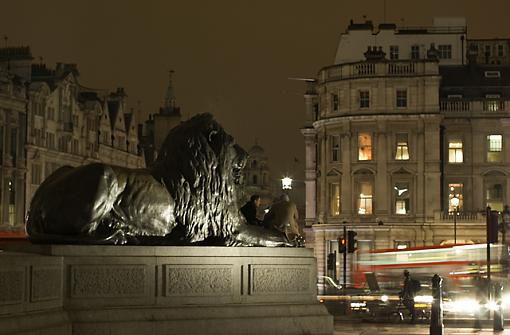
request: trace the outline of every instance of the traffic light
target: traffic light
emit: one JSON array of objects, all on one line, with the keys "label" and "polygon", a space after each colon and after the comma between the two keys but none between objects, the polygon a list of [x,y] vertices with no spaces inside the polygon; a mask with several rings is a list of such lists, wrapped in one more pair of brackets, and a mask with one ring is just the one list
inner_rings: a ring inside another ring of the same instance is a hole
[{"label": "traffic light", "polygon": [[347,250],[349,253],[353,253],[357,248],[357,244],[356,237],[357,233],[355,231],[349,230],[347,233]]},{"label": "traffic light", "polygon": [[339,253],[344,253],[346,252],[347,242],[345,237],[341,237],[340,239],[339,237]]}]

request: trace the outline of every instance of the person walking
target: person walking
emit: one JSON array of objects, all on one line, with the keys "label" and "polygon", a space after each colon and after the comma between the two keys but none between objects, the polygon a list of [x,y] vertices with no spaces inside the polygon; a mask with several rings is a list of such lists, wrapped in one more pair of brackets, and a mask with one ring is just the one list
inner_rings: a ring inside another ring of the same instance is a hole
[{"label": "person walking", "polygon": [[410,313],[411,317],[411,323],[414,323],[416,320],[416,313],[414,304],[415,304],[414,298],[415,298],[417,292],[420,290],[421,286],[419,281],[415,279],[411,278],[409,270],[404,270],[403,274],[404,276],[403,288],[399,294],[403,304],[407,308]]}]

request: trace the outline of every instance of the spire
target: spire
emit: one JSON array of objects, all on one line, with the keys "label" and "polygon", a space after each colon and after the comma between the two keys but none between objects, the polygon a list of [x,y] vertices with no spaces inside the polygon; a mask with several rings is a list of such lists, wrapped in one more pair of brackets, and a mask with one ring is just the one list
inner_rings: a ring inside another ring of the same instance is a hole
[{"label": "spire", "polygon": [[176,101],[173,87],[172,78],[174,71],[170,69],[169,74],[169,81],[167,90],[166,95],[164,107],[169,110],[174,110],[174,109],[176,105]]}]

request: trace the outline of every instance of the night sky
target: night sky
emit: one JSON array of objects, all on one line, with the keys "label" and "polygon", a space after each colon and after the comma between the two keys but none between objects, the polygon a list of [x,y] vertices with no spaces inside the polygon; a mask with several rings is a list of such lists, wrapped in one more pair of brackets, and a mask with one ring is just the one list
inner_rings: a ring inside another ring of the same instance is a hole
[{"label": "night sky", "polygon": [[[29,45],[37,62],[41,56],[44,62],[53,67],[56,62],[77,63],[81,74],[80,83],[86,87],[114,89],[118,86],[126,87],[130,107],[135,107],[140,100],[143,117],[156,111],[163,101],[170,69],[175,70],[174,81],[178,103],[185,118],[201,112],[211,112],[242,146],[248,149],[256,140],[266,149],[275,178],[287,172],[303,179],[304,159],[304,144],[299,129],[304,123],[303,82],[289,81],[288,77],[314,77],[320,68],[333,62],[340,33],[344,32],[350,19],[360,22],[364,16],[378,24],[384,20],[383,0],[293,1],[289,0],[225,1],[123,1],[89,0],[85,1],[47,0],[0,0],[0,35],[8,35],[8,46]],[[460,16],[467,18],[469,38],[510,37],[509,0],[431,0],[427,1],[405,0],[386,0],[386,21],[408,26],[431,25],[433,17]]]}]

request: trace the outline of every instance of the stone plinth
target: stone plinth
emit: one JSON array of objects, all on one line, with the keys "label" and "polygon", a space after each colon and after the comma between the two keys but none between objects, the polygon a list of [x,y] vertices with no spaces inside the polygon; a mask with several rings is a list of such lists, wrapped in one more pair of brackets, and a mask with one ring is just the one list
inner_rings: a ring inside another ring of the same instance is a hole
[{"label": "stone plinth", "polygon": [[[34,245],[21,247],[26,254],[0,253],[0,313],[0,321],[27,316],[28,311],[46,312],[50,308],[72,326],[72,330],[54,334],[209,334],[333,334],[333,319],[316,300],[316,262],[311,249],[294,248],[171,247]],[[27,262],[26,271],[21,273],[12,257],[17,257]],[[5,264],[13,264],[9,276],[1,276]],[[3,299],[18,302],[2,305],[3,292],[19,292],[7,294]],[[12,291],[1,290],[12,285],[18,289]],[[15,285],[23,276],[25,282]]]}]

